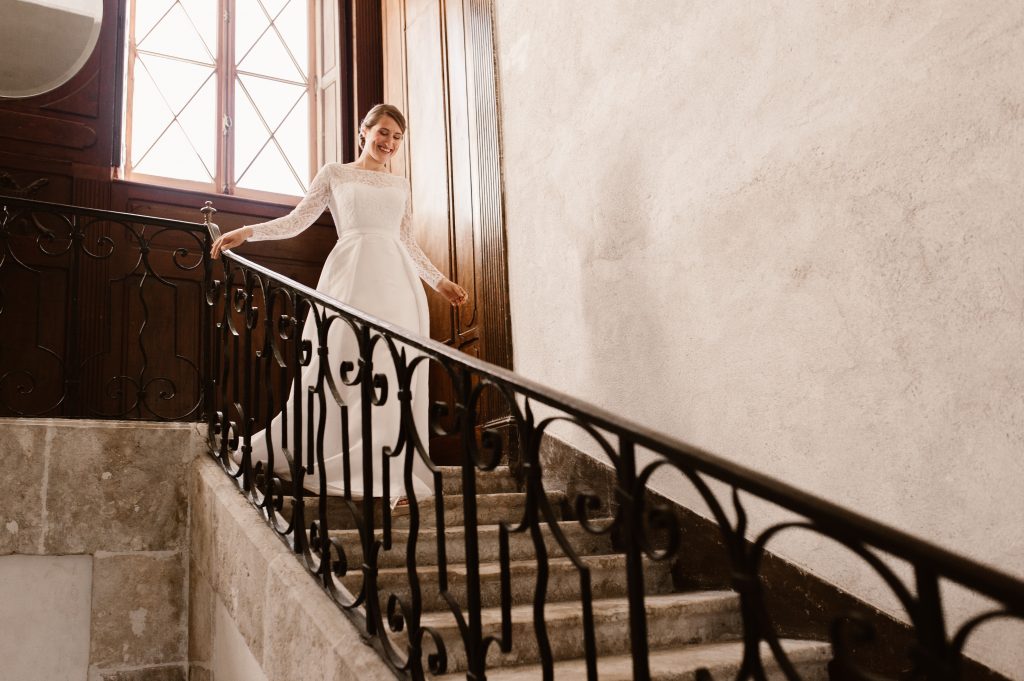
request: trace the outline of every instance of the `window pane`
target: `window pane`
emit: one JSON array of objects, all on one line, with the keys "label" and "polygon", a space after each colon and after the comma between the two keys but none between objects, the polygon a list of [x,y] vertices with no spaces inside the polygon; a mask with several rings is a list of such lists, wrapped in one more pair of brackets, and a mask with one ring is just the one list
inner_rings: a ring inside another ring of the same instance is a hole
[{"label": "window pane", "polygon": [[129,160],[132,165],[136,164],[173,120],[173,116],[146,69],[136,61],[134,72],[134,85],[131,106],[131,129],[132,141],[131,148],[132,156]]},{"label": "window pane", "polygon": [[275,136],[293,169],[301,181],[304,192],[310,180],[309,172],[310,132],[308,101],[308,95],[303,95],[301,100],[278,130]]},{"label": "window pane", "polygon": [[286,80],[304,82],[305,78],[282,43],[276,31],[268,30],[238,65],[240,71],[275,77]]},{"label": "window pane", "polygon": [[294,195],[302,194],[302,190],[287,166],[283,157],[275,144],[271,142],[263,150],[249,169],[239,181],[238,186],[245,188]]},{"label": "window pane", "polygon": [[216,79],[211,77],[179,116],[178,120],[194,148],[200,156],[208,175],[212,177],[215,173],[217,135],[218,127],[216,123],[217,94],[216,85]]},{"label": "window pane", "polygon": [[135,169],[137,172],[165,177],[209,182],[213,179],[202,163],[179,124],[174,122],[146,155]]},{"label": "window pane", "polygon": [[[135,77],[128,114],[131,125],[129,172],[206,182],[223,173],[220,128],[218,112],[222,103],[229,103],[234,154],[234,177],[224,177],[229,186],[291,194],[302,194],[309,182],[310,143],[309,106],[310,47],[309,22],[311,7],[309,0],[233,0],[232,22],[235,64],[226,64],[224,83],[217,72],[218,45],[223,25],[217,0],[133,0],[135,62],[131,65]],[[233,97],[223,91],[233,87]]]},{"label": "window pane", "polygon": [[140,54],[138,59],[161,93],[173,112],[178,115],[206,81],[212,79],[215,70],[211,67],[198,65],[193,63],[152,55]]},{"label": "window pane", "polygon": [[136,0],[134,9],[135,15],[135,40],[140,41],[147,35],[172,5],[173,0]]},{"label": "window pane", "polygon": [[217,13],[218,9],[216,0],[180,0],[182,6],[212,56],[216,54],[219,35]]},{"label": "window pane", "polygon": [[276,20],[275,25],[282,36],[299,67],[303,77],[307,74],[309,61],[308,52],[308,3],[303,0],[291,0]]},{"label": "window pane", "polygon": [[266,129],[246,95],[236,87],[235,106],[235,115],[233,124],[234,136],[234,165],[235,181],[243,175],[254,158],[270,137],[270,133]]},{"label": "window pane", "polygon": [[[239,11],[244,7],[248,16],[235,28],[242,33],[236,44],[255,42],[246,53],[236,52],[238,74],[235,89],[236,124],[235,129],[235,173],[239,187],[285,193],[299,194],[304,192],[309,180],[310,127],[307,77],[309,72],[308,0],[237,0]],[[267,27],[268,14],[273,23]]]},{"label": "window pane", "polygon": [[[296,85],[254,76],[240,75],[241,84],[252,99],[253,103],[273,132],[277,128],[301,96],[305,95],[306,89],[304,85]],[[241,95],[236,88],[236,99]]]},{"label": "window pane", "polygon": [[269,25],[269,21],[256,0],[236,0],[235,34],[235,56],[236,62],[243,59],[258,39],[265,31]]},{"label": "window pane", "polygon": [[272,18],[276,18],[286,4],[288,0],[259,0],[260,3],[270,16]]},{"label": "window pane", "polygon": [[188,59],[213,65],[214,58],[179,4],[175,4],[157,25],[137,46],[140,50]]}]

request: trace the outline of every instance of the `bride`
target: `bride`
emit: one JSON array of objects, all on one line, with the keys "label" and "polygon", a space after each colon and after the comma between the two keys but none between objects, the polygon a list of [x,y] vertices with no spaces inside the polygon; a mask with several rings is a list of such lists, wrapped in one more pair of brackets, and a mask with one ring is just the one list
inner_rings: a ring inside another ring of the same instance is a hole
[{"label": "bride", "polygon": [[[412,236],[410,186],[406,177],[389,174],[388,163],[400,147],[406,130],[406,119],[396,107],[380,103],[371,109],[360,124],[361,151],[357,160],[348,164],[328,163],[316,174],[305,197],[288,216],[228,232],[214,242],[211,253],[215,260],[223,250],[235,248],[245,242],[293,237],[307,229],[329,206],[339,238],[326,260],[316,290],[381,319],[429,337],[429,313],[420,277],[453,305],[461,305],[468,298],[465,290],[442,275],[424,254]],[[400,425],[400,407],[393,388],[398,381],[383,342],[375,349],[374,372],[386,374],[392,394],[384,405],[373,408],[371,441],[373,449],[373,497],[383,496],[381,448],[396,443]],[[344,495],[342,428],[340,411],[328,395],[323,451],[328,494]],[[354,498],[367,494],[363,488],[360,386],[349,387],[334,381],[349,411],[348,434],[351,489]],[[334,323],[328,338],[328,355],[334,372],[342,360],[354,361],[358,356],[357,341],[345,324]],[[421,366],[416,372],[412,389],[412,408],[417,431],[426,441],[428,397],[427,366]],[[312,362],[302,371],[301,386],[314,385],[318,374],[316,323],[311,312],[304,327],[303,339],[312,341]],[[252,462],[266,461],[269,436],[280,432],[280,413],[265,430],[252,435]],[[390,493],[392,506],[405,496],[402,457],[389,458]],[[413,480],[417,498],[433,493],[432,479],[420,457],[414,455]],[[280,448],[275,449],[275,473],[287,479],[292,477]],[[319,490],[318,471],[303,484],[312,491]],[[319,413],[303,415],[317,423]],[[304,424],[293,424],[293,428],[304,428]]]}]

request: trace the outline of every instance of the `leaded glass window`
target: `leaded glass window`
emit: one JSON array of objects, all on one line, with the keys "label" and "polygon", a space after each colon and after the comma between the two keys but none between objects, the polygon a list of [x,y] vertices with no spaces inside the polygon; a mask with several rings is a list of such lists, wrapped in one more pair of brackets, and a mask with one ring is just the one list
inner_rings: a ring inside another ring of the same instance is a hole
[{"label": "leaded glass window", "polygon": [[291,195],[303,195],[310,179],[311,116],[310,0],[133,0],[129,21],[129,92],[127,107],[126,175],[205,185],[229,193],[268,192]]}]

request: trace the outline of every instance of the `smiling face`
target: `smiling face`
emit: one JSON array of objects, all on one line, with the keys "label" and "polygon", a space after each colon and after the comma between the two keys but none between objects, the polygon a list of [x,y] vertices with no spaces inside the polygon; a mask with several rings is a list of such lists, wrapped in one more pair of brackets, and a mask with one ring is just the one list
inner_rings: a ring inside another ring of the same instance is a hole
[{"label": "smiling face", "polygon": [[365,139],[362,154],[370,157],[377,163],[384,164],[388,162],[398,150],[404,137],[404,133],[401,127],[395,119],[388,115],[383,115],[371,128],[364,125],[361,129]]}]

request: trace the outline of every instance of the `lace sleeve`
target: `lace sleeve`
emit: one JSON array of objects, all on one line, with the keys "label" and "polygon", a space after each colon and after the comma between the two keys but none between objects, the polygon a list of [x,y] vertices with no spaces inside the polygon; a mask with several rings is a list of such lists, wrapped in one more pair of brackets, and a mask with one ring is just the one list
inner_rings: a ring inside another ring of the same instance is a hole
[{"label": "lace sleeve", "polygon": [[327,204],[330,194],[330,180],[328,176],[328,167],[324,166],[317,174],[312,182],[308,191],[304,197],[288,215],[252,226],[253,234],[247,241],[274,240],[288,238],[298,235],[306,229],[322,215]]},{"label": "lace sleeve", "polygon": [[424,253],[414,238],[412,231],[411,192],[407,192],[405,211],[402,219],[400,237],[403,245],[410,256],[419,275],[431,288],[435,289],[440,281],[444,279],[444,275],[438,270]]}]

